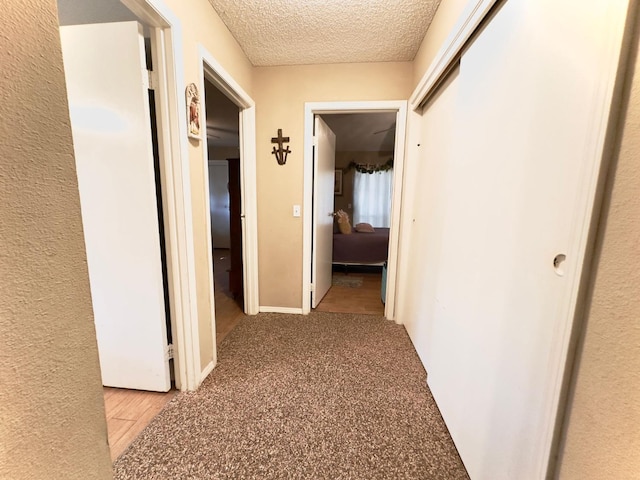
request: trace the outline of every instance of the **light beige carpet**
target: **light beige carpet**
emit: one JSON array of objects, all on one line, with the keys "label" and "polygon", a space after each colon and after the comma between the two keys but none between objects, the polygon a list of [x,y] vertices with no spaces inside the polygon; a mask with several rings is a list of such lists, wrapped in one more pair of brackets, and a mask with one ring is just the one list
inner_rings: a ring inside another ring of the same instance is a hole
[{"label": "light beige carpet", "polygon": [[335,314],[315,312],[308,316],[265,314],[244,318],[220,346],[218,366],[197,392],[178,394],[114,465],[116,479],[315,479],[464,479],[468,477],[426,384],[425,372],[403,327],[376,316]]}]

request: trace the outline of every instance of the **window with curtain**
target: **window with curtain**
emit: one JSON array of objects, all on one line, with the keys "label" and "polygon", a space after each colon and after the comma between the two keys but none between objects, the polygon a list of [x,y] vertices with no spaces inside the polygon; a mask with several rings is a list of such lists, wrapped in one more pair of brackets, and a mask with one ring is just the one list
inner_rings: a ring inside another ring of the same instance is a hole
[{"label": "window with curtain", "polygon": [[363,173],[355,170],[354,187],[354,206],[353,221],[354,225],[358,223],[368,223],[375,227],[384,227],[388,228],[390,225],[390,216],[392,193],[392,186],[393,170],[387,170],[370,173]]}]

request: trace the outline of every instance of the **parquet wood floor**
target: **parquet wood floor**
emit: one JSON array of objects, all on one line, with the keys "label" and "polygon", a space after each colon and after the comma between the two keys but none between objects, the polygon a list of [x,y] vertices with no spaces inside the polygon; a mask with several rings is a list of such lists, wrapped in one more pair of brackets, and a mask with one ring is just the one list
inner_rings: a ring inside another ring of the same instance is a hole
[{"label": "parquet wood floor", "polygon": [[121,454],[171,399],[176,392],[172,390],[166,393],[139,391],[104,387],[104,397],[111,457],[113,462]]},{"label": "parquet wood floor", "polygon": [[232,331],[244,314],[241,307],[237,304],[229,289],[229,279],[228,270],[230,266],[230,257],[228,249],[214,249],[213,253],[214,265],[214,295],[216,318],[216,344],[219,345],[228,334]]},{"label": "parquet wood floor", "polygon": [[365,314],[384,315],[384,305],[381,300],[381,281],[382,277],[381,273],[366,273],[356,272],[347,274],[340,272],[334,272],[334,277],[363,277],[362,287],[353,287],[333,285],[317,307],[317,311],[340,313],[350,313]]}]

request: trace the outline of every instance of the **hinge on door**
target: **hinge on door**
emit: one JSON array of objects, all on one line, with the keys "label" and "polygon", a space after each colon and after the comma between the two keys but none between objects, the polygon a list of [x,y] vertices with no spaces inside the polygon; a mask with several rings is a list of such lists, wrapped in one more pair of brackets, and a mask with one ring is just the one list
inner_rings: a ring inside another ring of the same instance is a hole
[{"label": "hinge on door", "polygon": [[174,349],[173,344],[169,344],[167,347],[167,359],[169,360],[174,358]]},{"label": "hinge on door", "polygon": [[318,136],[314,136],[313,139],[313,146],[316,147],[318,146]]},{"label": "hinge on door", "polygon": [[310,292],[314,292],[315,290],[315,284],[311,283],[310,286]]}]

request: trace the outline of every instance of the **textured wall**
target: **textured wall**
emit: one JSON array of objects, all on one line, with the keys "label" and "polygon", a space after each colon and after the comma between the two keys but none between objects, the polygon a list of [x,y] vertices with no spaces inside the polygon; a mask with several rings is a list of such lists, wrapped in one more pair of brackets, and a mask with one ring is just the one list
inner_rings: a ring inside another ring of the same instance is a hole
[{"label": "textured wall", "polygon": [[417,53],[414,59],[414,64],[413,81],[412,86],[415,87],[426,71],[440,49],[442,44],[449,34],[451,30],[456,24],[465,7],[469,2],[469,0],[442,0]]},{"label": "textured wall", "polygon": [[[184,69],[184,80],[186,84],[193,83],[201,85],[200,65],[198,47],[202,44],[250,96],[252,91],[252,66],[238,44],[207,0],[165,0],[168,7],[180,18],[182,29]],[[204,142],[189,140],[189,157],[193,214],[194,244],[199,331],[200,335],[200,362],[203,370],[213,358],[212,321],[209,293],[212,286],[209,280],[208,241],[210,234],[206,227],[206,216],[209,215],[208,200],[205,194],[205,186],[208,181],[208,174],[203,155]]]},{"label": "textured wall", "polygon": [[[260,306],[302,308],[302,217],[292,217],[293,204],[303,205],[303,158],[304,102],[313,102],[379,100],[400,100],[408,98],[411,86],[412,64],[408,62],[396,63],[346,64],[279,67],[259,67],[255,69],[254,88],[256,102],[258,210],[259,272]],[[272,145],[270,141],[279,128],[283,129],[283,134],[291,138],[290,147],[292,152],[289,156],[286,165],[280,167],[271,153]]]},{"label": "textured wall", "polygon": [[635,51],[636,60],[628,78],[631,88],[617,164],[608,185],[597,246],[596,269],[593,280],[592,297],[584,334],[584,340],[579,353],[573,396],[569,399],[566,437],[559,470],[561,480],[606,479],[638,479],[640,469],[640,56]]},{"label": "textured wall", "polygon": [[81,221],[79,200],[57,22],[55,0],[24,0],[20,2],[5,2],[1,11],[0,58],[3,74],[0,78],[0,112],[2,139],[0,145],[0,316],[0,479],[52,479],[79,480],[112,478],[97,350]]}]

